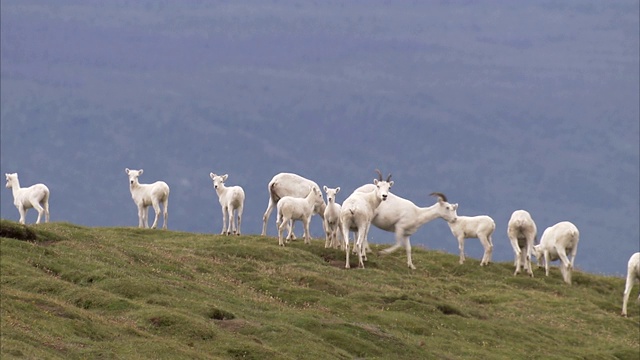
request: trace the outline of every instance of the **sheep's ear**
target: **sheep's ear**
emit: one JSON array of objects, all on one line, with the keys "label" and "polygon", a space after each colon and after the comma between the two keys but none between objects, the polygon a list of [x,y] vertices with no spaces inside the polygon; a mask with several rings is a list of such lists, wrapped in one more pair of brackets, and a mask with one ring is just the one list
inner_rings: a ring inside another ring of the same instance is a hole
[{"label": "sheep's ear", "polygon": [[376,186],[378,183],[378,179],[374,179],[374,182],[373,182]]},{"label": "sheep's ear", "polygon": [[455,210],[459,209],[458,208],[458,204],[456,203],[457,204],[453,204],[454,211]]},{"label": "sheep's ear", "polygon": [[210,178],[213,180],[216,175],[216,173],[215,175],[212,171],[210,174]]},{"label": "sheep's ear", "polygon": [[224,174],[223,176],[222,174],[222,180],[223,182],[227,180],[228,176],[228,174]]},{"label": "sheep's ear", "polygon": [[129,174],[130,170],[129,168],[125,168],[125,171],[127,175]]},{"label": "sheep's ear", "polygon": [[389,183],[389,187],[392,187],[394,183],[394,181],[390,181]]},{"label": "sheep's ear", "polygon": [[340,187],[337,187],[336,190],[336,194],[340,191]]},{"label": "sheep's ear", "polygon": [[138,175],[142,175],[143,173],[143,169],[140,169],[138,173]]},{"label": "sheep's ear", "polygon": [[328,189],[328,188],[325,184],[323,187],[323,189],[326,193]]}]

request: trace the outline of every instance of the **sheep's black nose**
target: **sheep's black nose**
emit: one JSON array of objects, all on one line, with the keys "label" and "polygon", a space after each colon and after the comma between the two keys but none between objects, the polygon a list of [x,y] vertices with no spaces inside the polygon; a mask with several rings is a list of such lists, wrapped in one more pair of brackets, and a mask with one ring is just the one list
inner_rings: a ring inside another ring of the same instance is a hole
[{"label": "sheep's black nose", "polygon": [[387,196],[388,195],[384,194],[382,196],[383,200],[386,200]]}]

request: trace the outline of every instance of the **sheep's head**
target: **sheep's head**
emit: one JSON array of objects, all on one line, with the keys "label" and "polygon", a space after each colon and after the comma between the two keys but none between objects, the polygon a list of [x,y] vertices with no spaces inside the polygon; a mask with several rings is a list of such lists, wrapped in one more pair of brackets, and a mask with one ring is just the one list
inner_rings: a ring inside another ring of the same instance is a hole
[{"label": "sheep's head", "polygon": [[446,222],[455,222],[457,218],[457,212],[458,204],[452,204],[448,203],[447,198],[445,195],[439,192],[433,192],[429,195],[433,196],[438,197],[438,210],[439,216],[443,218]]},{"label": "sheep's head", "polygon": [[391,179],[391,173],[388,175],[386,180],[383,180],[382,172],[378,169],[374,169],[378,174],[378,179],[374,179],[374,185],[376,185],[378,193],[384,202],[387,198],[389,194],[389,190],[394,183]]},{"label": "sheep's head", "polygon": [[210,173],[210,176],[213,182],[213,185],[214,189],[218,190],[220,188],[224,187],[224,183],[228,177],[228,174],[221,175],[217,175],[213,173]]},{"label": "sheep's head", "polygon": [[323,190],[324,190],[327,196],[327,202],[330,203],[335,203],[336,195],[340,190],[340,187],[334,188],[328,188],[327,186],[323,186]]},{"label": "sheep's head", "polygon": [[12,188],[13,184],[18,178],[18,177],[17,173],[15,173],[9,174],[7,173],[5,174],[7,183],[6,184],[6,188]]},{"label": "sheep's head", "polygon": [[540,267],[542,263],[543,253],[542,249],[540,244],[533,246],[533,254],[536,258],[537,263],[539,267]]},{"label": "sheep's head", "polygon": [[128,176],[130,185],[138,184],[138,177],[143,174],[143,169],[137,170],[131,170],[127,168],[126,167],[125,171]]}]

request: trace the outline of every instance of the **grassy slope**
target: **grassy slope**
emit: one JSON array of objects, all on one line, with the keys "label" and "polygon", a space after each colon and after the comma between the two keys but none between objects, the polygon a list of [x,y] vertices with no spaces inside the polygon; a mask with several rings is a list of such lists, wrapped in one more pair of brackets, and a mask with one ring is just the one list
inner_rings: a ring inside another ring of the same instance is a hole
[{"label": "grassy slope", "polygon": [[512,264],[498,263],[482,269],[474,258],[459,266],[455,255],[414,248],[415,271],[407,270],[403,252],[385,257],[370,255],[366,269],[344,269],[344,253],[323,248],[324,241],[316,240],[309,246],[299,241],[280,249],[276,239],[256,236],[227,237],[214,235],[128,228],[86,228],[63,222],[24,227],[13,222],[1,220],[1,358],[149,358],[160,359],[193,358],[295,359],[306,358],[374,358],[509,359],[540,358],[637,359],[640,351],[639,307],[632,300],[628,319],[619,316],[624,279],[574,272],[574,286],[563,285],[557,267],[548,278],[538,269],[534,279],[523,276],[514,277]]}]

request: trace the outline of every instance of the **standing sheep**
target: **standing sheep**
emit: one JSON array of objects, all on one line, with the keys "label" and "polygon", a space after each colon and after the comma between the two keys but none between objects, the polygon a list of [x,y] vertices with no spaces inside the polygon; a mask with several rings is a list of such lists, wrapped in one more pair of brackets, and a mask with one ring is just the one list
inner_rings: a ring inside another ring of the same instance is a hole
[{"label": "standing sheep", "polygon": [[523,267],[532,278],[534,276],[531,266],[531,256],[537,232],[536,225],[528,211],[522,210],[517,210],[513,212],[508,224],[507,233],[515,254],[515,270],[514,275],[517,275]]},{"label": "standing sheep", "polygon": [[151,228],[156,229],[160,214],[160,204],[163,204],[164,209],[163,216],[164,214],[163,229],[167,230],[168,212],[168,203],[170,190],[168,185],[161,180],[151,184],[140,184],[138,178],[143,173],[143,169],[137,170],[131,170],[126,167],[125,171],[129,178],[131,196],[138,209],[139,224],[139,228],[148,228],[148,207],[153,206],[155,213],[155,218]]},{"label": "standing sheep", "polygon": [[39,224],[43,214],[45,217],[45,222],[48,223],[50,218],[49,213],[49,204],[48,202],[50,194],[49,190],[45,184],[36,184],[26,188],[21,188],[17,173],[10,174],[5,174],[7,183],[6,184],[6,188],[12,189],[14,203],[20,214],[19,223],[24,225],[26,220],[26,214],[29,208],[33,208],[39,213],[35,224]]},{"label": "standing sheep", "polygon": [[470,216],[457,216],[457,212],[458,204],[453,204],[456,213],[453,219],[447,222],[453,235],[457,238],[459,245],[459,263],[463,264],[465,260],[464,249],[464,243],[466,238],[478,238],[484,249],[483,257],[480,263],[480,266],[488,265],[491,261],[493,248],[492,239],[492,235],[495,229],[495,221],[490,217],[485,215],[469,217]]},{"label": "standing sheep", "polygon": [[[534,252],[539,264],[544,263],[546,276],[549,276],[549,265],[550,261],[561,260],[560,269],[565,283],[571,285],[571,273],[577,251],[579,240],[579,232],[576,226],[572,223],[567,221],[562,221],[544,230],[539,244],[534,246]],[[570,254],[571,258],[569,260],[567,254]]]},{"label": "standing sheep", "polygon": [[[221,235],[228,235],[232,234],[237,235],[241,235],[241,230],[242,218],[245,195],[243,188],[239,186],[234,186],[226,187],[224,183],[228,177],[228,173],[220,176],[210,172],[210,177],[213,182],[213,186],[218,196],[222,211],[223,220],[222,221],[222,228]],[[236,214],[237,216],[237,223],[236,220]]]},{"label": "standing sheep", "polygon": [[336,203],[336,194],[340,191],[340,187],[334,188],[328,188],[327,186],[323,186],[327,199],[327,205],[324,212],[324,226],[326,235],[325,248],[338,248],[340,245],[338,234],[342,231],[340,223],[341,204]]},{"label": "standing sheep", "polygon": [[[623,294],[623,300],[622,311],[621,315],[627,317],[627,305],[633,285],[636,280],[640,280],[640,252],[637,252],[631,256],[628,262],[627,271],[627,275],[624,293]],[[640,300],[640,293],[637,299]]]},{"label": "standing sheep", "polygon": [[322,195],[316,187],[310,185],[308,194],[303,198],[294,197],[290,196],[286,196],[280,199],[277,204],[277,217],[276,222],[278,229],[278,238],[280,246],[284,246],[283,232],[286,225],[289,229],[289,233],[291,233],[293,224],[294,221],[299,220],[303,222],[304,226],[304,240],[305,244],[309,244],[311,238],[309,229],[310,219],[313,214],[315,205],[319,197],[322,202]]}]

